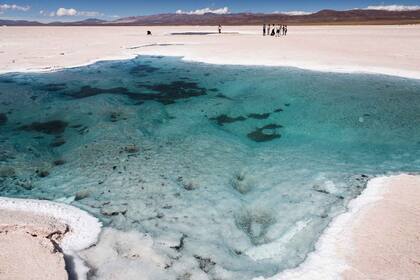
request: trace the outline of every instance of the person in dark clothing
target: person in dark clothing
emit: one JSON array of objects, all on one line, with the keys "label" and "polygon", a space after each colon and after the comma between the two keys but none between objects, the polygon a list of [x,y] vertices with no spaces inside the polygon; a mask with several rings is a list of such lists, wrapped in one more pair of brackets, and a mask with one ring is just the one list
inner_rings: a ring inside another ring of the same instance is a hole
[{"label": "person in dark clothing", "polygon": [[218,31],[220,35],[222,31],[222,27],[219,23],[218,30]]},{"label": "person in dark clothing", "polygon": [[285,27],[284,32],[285,37],[286,36],[288,31],[288,28],[286,24],[285,26],[284,29]]},{"label": "person in dark clothing", "polygon": [[270,26],[272,25],[268,24],[267,29],[267,34],[269,37],[270,33]]},{"label": "person in dark clothing", "polygon": [[263,24],[263,36],[267,35],[266,34],[266,24]]},{"label": "person in dark clothing", "polygon": [[276,36],[279,37],[280,35],[281,26],[280,24],[276,30]]},{"label": "person in dark clothing", "polygon": [[273,36],[275,36],[276,32],[275,27],[273,27],[270,35]]}]

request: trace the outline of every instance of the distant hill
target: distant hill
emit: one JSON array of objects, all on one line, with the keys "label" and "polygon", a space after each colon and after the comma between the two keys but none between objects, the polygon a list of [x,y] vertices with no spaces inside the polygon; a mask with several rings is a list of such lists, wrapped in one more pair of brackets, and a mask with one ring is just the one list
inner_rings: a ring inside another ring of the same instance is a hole
[{"label": "distant hill", "polygon": [[34,21],[16,20],[4,20],[0,19],[0,26],[40,26],[44,24]]},{"label": "distant hill", "polygon": [[332,24],[403,24],[420,23],[420,10],[414,11],[393,11],[371,10],[355,10],[345,11],[323,10],[316,13],[305,15],[270,14],[250,13],[241,13],[220,15],[216,14],[193,15],[183,14],[164,14],[123,18],[112,22],[112,24],[119,25],[215,25],[219,24],[226,25],[260,25],[266,23],[279,23],[293,25]]},{"label": "distant hill", "polygon": [[311,25],[322,24],[335,25],[358,24],[416,24],[420,23],[420,10],[408,11],[365,10],[359,9],[346,11],[324,10],[311,14],[305,15],[291,15],[278,13],[274,14],[250,13],[217,14],[211,13],[200,15],[171,13],[143,16],[137,16],[121,18],[114,21],[108,21],[96,19],[90,19],[74,22],[55,22],[44,24],[38,22],[22,21],[0,20],[0,25],[29,26],[41,26],[45,25],[50,26],[141,26],[184,25],[260,25],[264,23],[296,25]]},{"label": "distant hill", "polygon": [[52,22],[44,25],[57,26],[90,26],[105,25],[109,22],[108,21],[92,18],[81,21],[67,22]]}]

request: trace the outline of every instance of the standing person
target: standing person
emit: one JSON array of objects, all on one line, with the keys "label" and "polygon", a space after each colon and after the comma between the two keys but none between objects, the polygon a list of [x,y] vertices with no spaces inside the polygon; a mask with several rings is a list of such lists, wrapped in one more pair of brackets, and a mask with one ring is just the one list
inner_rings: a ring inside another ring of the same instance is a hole
[{"label": "standing person", "polygon": [[284,35],[286,36],[287,34],[288,28],[286,24],[285,29]]},{"label": "standing person", "polygon": [[267,34],[269,37],[270,33],[270,26],[272,25],[268,24],[267,29]]},{"label": "standing person", "polygon": [[220,35],[222,31],[222,27],[219,23],[218,30],[218,31]]},{"label": "standing person", "polygon": [[263,36],[267,35],[266,34],[266,24],[263,24]]},{"label": "standing person", "polygon": [[285,25],[283,25],[282,28],[282,35],[285,35]]},{"label": "standing person", "polygon": [[275,36],[276,33],[275,26],[273,25],[271,33],[271,36]]},{"label": "standing person", "polygon": [[280,35],[281,25],[279,25],[276,31],[277,34],[276,35],[278,38]]}]

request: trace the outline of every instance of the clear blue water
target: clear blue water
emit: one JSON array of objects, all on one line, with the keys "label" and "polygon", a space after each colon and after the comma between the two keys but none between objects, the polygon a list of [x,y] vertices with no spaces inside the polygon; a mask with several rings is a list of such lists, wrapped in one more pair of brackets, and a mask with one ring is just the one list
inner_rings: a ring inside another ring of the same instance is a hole
[{"label": "clear blue water", "polygon": [[169,279],[202,273],[210,279],[250,279],[256,276],[268,276],[301,263],[331,219],[344,210],[348,202],[362,191],[369,177],[396,172],[418,172],[420,167],[420,81],[375,75],[322,73],[286,68],[223,66],[184,62],[177,58],[141,57],[128,61],[107,62],[51,73],[0,75],[0,195],[4,196],[55,199],[67,198],[73,204],[97,216],[108,226],[127,231],[133,229],[153,236],[155,251],[171,260],[159,273]]}]

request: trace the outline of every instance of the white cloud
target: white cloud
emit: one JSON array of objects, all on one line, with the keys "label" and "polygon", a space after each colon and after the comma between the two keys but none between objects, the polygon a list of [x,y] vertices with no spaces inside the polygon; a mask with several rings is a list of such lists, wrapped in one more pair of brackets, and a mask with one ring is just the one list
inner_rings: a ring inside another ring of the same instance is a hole
[{"label": "white cloud", "polygon": [[58,17],[67,16],[72,16],[91,17],[97,17],[104,16],[104,14],[99,12],[93,11],[77,11],[76,9],[72,8],[59,8],[56,12],[52,12],[40,11],[40,14],[45,15],[47,15],[51,17],[58,16]]},{"label": "white cloud", "polygon": [[378,10],[395,11],[409,11],[420,10],[420,6],[416,5],[411,6],[403,5],[379,5],[377,6],[369,6],[366,8],[364,9],[373,10]]},{"label": "white cloud", "polygon": [[73,8],[68,8],[70,9],[64,8],[60,8],[56,11],[56,15],[61,17],[62,16],[76,16],[77,14],[77,10]]},{"label": "white cloud", "polygon": [[300,11],[280,11],[282,12],[275,11],[277,12],[273,12],[276,13],[288,15],[295,16],[303,15],[307,15],[312,14],[312,12]]},{"label": "white cloud", "polygon": [[30,10],[30,6],[21,6],[14,4],[0,4],[0,13],[2,13],[7,10],[12,10],[25,12]]},{"label": "white cloud", "polygon": [[215,9],[207,8],[199,9],[191,11],[187,11],[179,10],[176,11],[176,14],[182,14],[199,15],[203,15],[207,13],[220,14],[229,14],[230,12],[228,7],[224,7],[222,8]]}]

